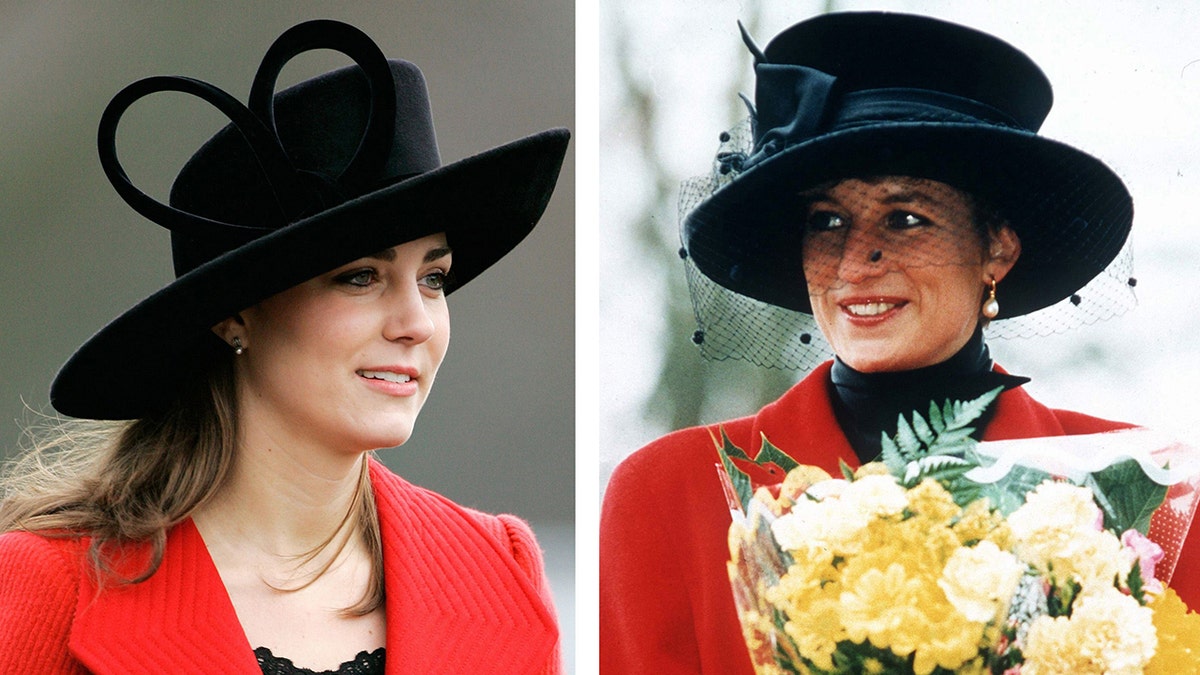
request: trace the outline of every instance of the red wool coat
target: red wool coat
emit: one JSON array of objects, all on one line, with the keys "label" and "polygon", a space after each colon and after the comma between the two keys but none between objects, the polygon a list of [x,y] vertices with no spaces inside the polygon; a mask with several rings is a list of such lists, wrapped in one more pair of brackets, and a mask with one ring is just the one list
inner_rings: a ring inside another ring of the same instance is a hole
[{"label": "red wool coat", "polygon": [[[830,364],[825,364],[756,415],[713,425],[682,430],[663,437],[630,456],[615,470],[607,487],[601,518],[600,545],[600,650],[602,675],[630,673],[752,675],[753,671],[742,639],[727,576],[729,511],[717,477],[712,436],[722,427],[737,446],[754,453],[763,434],[800,463],[820,466],[833,475],[839,475],[839,459],[854,467],[860,464],[835,419],[828,390]],[[989,440],[1095,433],[1130,426],[1040,405],[1020,388],[1002,393],[983,439]],[[1200,608],[1200,534],[1192,528],[1171,584],[1190,607]]]},{"label": "red wool coat", "polygon": [[[86,541],[54,539],[17,531],[0,536],[0,673],[75,674],[262,673],[200,534],[189,519],[170,531],[161,568],[146,582],[130,586],[108,586],[99,594],[83,563]],[[460,507],[440,496],[408,483],[372,462],[371,476],[378,506],[384,550],[387,627],[387,673],[431,673],[556,674],[561,672],[557,627],[539,549],[528,526],[514,517],[487,515]]]}]

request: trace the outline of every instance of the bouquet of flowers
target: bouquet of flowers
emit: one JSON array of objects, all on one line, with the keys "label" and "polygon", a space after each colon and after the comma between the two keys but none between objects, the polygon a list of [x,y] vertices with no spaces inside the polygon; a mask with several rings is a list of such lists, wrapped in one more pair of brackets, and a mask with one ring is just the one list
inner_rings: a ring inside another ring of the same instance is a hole
[{"label": "bouquet of flowers", "polygon": [[[1167,584],[1196,506],[1200,469],[1196,453],[1178,444],[1162,443],[1139,430],[1086,437],[1042,438],[996,444],[974,442],[971,425],[998,394],[998,389],[974,401],[931,406],[928,418],[901,419],[895,439],[884,438],[883,460],[833,478],[819,468],[800,465],[766,440],[753,460],[724,437],[717,451],[734,521],[729,532],[729,574],[746,642],[757,673],[991,673],[999,675],[1058,673],[1200,673],[1200,615],[1190,612]],[[782,485],[755,487],[738,463],[777,464],[788,472]]]}]

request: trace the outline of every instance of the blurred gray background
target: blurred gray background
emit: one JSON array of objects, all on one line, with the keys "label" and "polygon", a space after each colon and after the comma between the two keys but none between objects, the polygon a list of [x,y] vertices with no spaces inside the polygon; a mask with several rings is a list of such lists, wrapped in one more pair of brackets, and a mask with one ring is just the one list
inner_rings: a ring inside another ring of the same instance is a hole
[{"label": "blurred gray background", "polygon": [[1049,337],[990,341],[993,356],[1011,372],[1032,377],[1026,389],[1047,405],[1153,426],[1199,445],[1196,408],[1200,378],[1200,210],[1195,203],[1200,190],[1200,6],[1189,0],[1138,2],[1127,0],[995,0],[972,2],[948,0],[607,0],[600,5],[600,218],[603,225],[600,265],[599,351],[602,370],[621,372],[620,385],[599,390],[600,491],[614,466],[630,452],[672,429],[749,414],[780,395],[801,374],[759,368],[741,361],[707,362],[689,339],[695,327],[678,250],[677,194],[680,180],[709,171],[720,133],[747,115],[736,93],[753,94],[752,62],[735,25],[741,19],[761,46],[793,23],[830,10],[886,10],[932,15],[992,33],[1025,51],[1043,68],[1055,90],[1055,105],[1041,131],[1044,135],[1076,146],[1106,161],[1128,185],[1135,202],[1133,244],[1139,306],[1123,316]]},{"label": "blurred gray background", "polygon": [[[171,279],[168,232],[134,214],[108,185],[96,160],[95,133],[101,111],[115,92],[138,78],[163,74],[189,75],[212,83],[244,102],[261,56],[277,35],[300,20],[325,17],[345,20],[365,30],[389,57],[411,60],[427,77],[443,162],[449,162],[552,126],[574,126],[574,7],[559,0],[458,0],[432,4],[409,1],[204,3],[6,1],[0,4],[0,359],[0,447],[11,454],[30,412],[49,412],[47,388],[58,367],[93,331]],[[514,513],[531,521],[546,551],[569,659],[573,650],[574,386],[574,157],[571,151],[547,214],[527,241],[477,281],[450,298],[453,340],[433,394],[408,445],[379,454],[395,471],[462,504],[489,511]],[[162,199],[183,161],[225,121],[203,102],[177,94],[161,94],[136,104],[122,122],[118,140],[120,155],[136,185]],[[325,52],[300,56],[282,71],[280,87],[350,62],[340,54]]]}]

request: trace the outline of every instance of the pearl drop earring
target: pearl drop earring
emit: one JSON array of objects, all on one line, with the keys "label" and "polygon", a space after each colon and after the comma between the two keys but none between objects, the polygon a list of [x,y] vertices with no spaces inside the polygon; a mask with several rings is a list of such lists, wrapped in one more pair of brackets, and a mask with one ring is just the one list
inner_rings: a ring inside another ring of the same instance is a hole
[{"label": "pearl drop earring", "polygon": [[993,319],[999,314],[999,304],[996,298],[996,280],[993,278],[990,282],[989,296],[982,306],[982,315],[989,319]]}]

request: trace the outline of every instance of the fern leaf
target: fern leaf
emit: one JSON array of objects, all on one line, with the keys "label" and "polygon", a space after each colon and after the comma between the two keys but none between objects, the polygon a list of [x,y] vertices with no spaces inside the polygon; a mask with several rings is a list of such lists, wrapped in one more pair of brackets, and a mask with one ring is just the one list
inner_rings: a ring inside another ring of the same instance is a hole
[{"label": "fern leaf", "polygon": [[902,455],[900,449],[894,440],[885,433],[881,433],[881,459],[892,475],[897,476],[901,475],[907,462]]},{"label": "fern leaf", "polygon": [[915,459],[923,454],[920,441],[903,415],[898,417],[896,441],[901,456],[906,462]]},{"label": "fern leaf", "polygon": [[977,420],[984,413],[995,398],[1003,391],[1003,387],[998,387],[969,402],[956,401],[951,404],[951,413],[946,420],[946,429],[954,429],[963,428]]},{"label": "fern leaf", "polygon": [[931,400],[929,412],[929,423],[935,433],[940,434],[945,431],[945,423],[942,415],[936,403]]},{"label": "fern leaf", "polygon": [[914,414],[912,425],[914,431],[917,436],[924,444],[927,447],[931,446],[937,437],[926,421],[918,414]]}]

